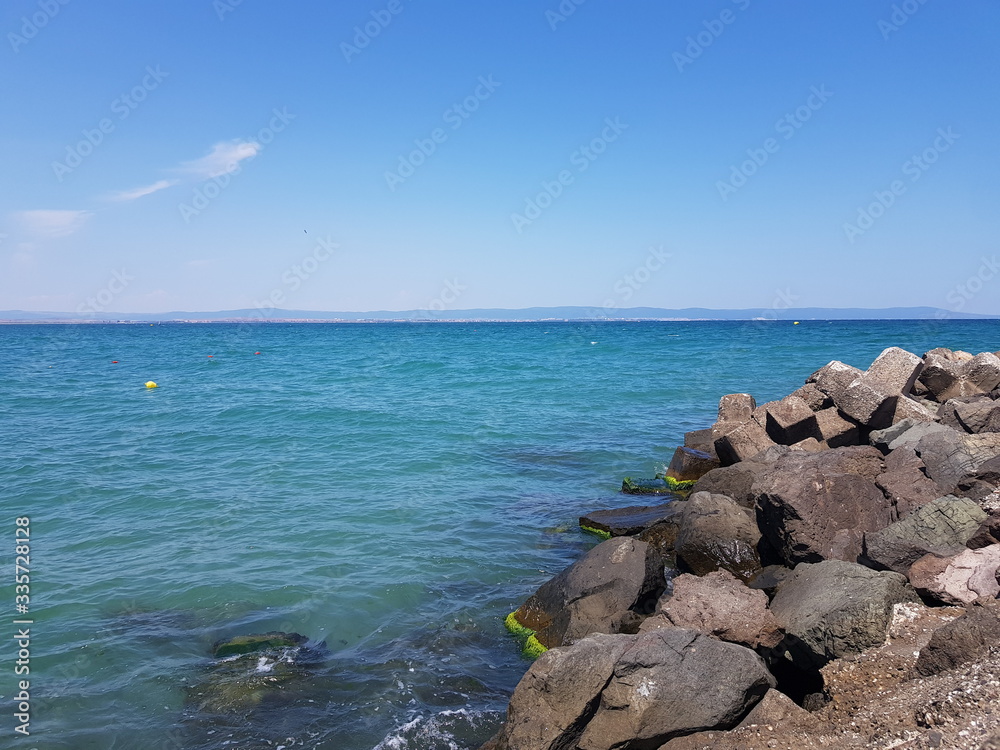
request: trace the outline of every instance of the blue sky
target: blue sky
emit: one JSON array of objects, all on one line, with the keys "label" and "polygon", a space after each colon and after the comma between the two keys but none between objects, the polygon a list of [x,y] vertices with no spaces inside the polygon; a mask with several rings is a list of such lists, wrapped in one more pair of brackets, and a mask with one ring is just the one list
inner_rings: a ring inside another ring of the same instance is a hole
[{"label": "blue sky", "polygon": [[1000,183],[999,6],[996,0],[803,2],[750,0],[675,3],[597,0],[478,2],[395,0],[278,3],[261,0],[102,0],[8,0],[0,11],[0,164],[0,309],[158,312],[266,307],[321,310],[444,309],[554,305],[750,308],[927,305],[968,312],[1000,313]]}]

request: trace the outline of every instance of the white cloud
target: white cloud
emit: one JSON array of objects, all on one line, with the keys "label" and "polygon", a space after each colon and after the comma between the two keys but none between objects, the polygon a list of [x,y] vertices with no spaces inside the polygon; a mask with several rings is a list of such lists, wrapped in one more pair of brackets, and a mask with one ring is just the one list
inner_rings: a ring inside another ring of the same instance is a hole
[{"label": "white cloud", "polygon": [[69,236],[79,231],[94,214],[90,211],[80,210],[29,210],[15,213],[15,218],[29,235],[39,238],[48,239],[59,238]]},{"label": "white cloud", "polygon": [[202,179],[209,179],[236,171],[241,161],[255,157],[263,146],[254,141],[237,140],[216,143],[208,154],[196,160],[185,162],[181,165],[181,170]]},{"label": "white cloud", "polygon": [[111,200],[120,201],[131,201],[159,191],[178,184],[179,180],[168,180],[164,179],[146,186],[118,192],[111,196]]}]

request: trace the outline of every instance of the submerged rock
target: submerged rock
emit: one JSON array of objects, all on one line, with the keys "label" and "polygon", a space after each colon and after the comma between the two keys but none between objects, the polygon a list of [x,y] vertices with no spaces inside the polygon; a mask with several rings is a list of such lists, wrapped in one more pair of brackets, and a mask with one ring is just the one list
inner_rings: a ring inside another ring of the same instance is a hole
[{"label": "submerged rock", "polygon": [[303,645],[308,642],[308,638],[296,633],[275,632],[261,634],[241,636],[216,642],[213,647],[213,657],[219,658],[261,651],[293,648]]}]

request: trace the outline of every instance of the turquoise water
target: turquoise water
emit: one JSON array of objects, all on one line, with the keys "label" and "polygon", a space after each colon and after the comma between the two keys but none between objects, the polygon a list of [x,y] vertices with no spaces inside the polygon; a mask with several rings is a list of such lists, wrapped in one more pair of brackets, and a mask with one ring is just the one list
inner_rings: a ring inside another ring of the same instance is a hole
[{"label": "turquoise water", "polygon": [[[832,358],[865,368],[885,346],[1000,351],[1000,324],[993,321],[785,323],[648,323],[0,326],[0,515],[8,540],[2,569],[12,570],[15,517],[31,517],[31,738],[17,746],[81,750],[117,748],[308,748],[420,750],[475,747],[497,729],[510,692],[527,667],[501,622],[537,586],[595,543],[576,529],[577,516],[595,508],[630,504],[616,492],[624,475],[650,476],[665,464],[685,431],[710,425],[720,394],[748,390],[761,401],[783,396]],[[189,695],[209,675],[211,644],[223,637],[274,630],[297,631],[327,646],[305,682],[282,688],[255,708],[209,715]],[[12,706],[14,645],[0,652],[0,701]],[[14,619],[14,581],[7,580],[2,615]],[[14,719],[4,710],[0,732],[11,737]]]}]

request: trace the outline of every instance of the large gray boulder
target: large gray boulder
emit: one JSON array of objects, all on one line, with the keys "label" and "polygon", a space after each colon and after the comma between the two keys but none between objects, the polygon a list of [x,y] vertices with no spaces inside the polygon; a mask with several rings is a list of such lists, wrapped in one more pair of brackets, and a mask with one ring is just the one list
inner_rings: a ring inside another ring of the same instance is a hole
[{"label": "large gray boulder", "polygon": [[766,540],[786,564],[834,559],[854,562],[861,552],[864,533],[883,529],[895,520],[892,503],[875,484],[875,480],[884,470],[881,454],[871,446],[854,446],[814,453],[792,452],[780,459],[754,483],[753,489],[756,498],[758,527]]},{"label": "large gray boulder", "polygon": [[542,645],[548,648],[570,644],[593,633],[635,632],[644,617],[653,611],[656,601],[665,588],[664,561],[659,552],[647,543],[626,536],[607,540],[593,548],[584,557],[543,585],[512,615],[518,624],[535,632],[535,636]]},{"label": "large gray boulder", "polygon": [[760,657],[751,650],[679,628],[666,628],[642,634],[620,657],[609,682],[602,692],[596,712],[584,729],[576,746],[581,750],[599,750],[654,749],[675,737],[710,729],[729,729],[735,726],[775,683]]},{"label": "large gray boulder", "polygon": [[873,430],[882,429],[892,424],[899,395],[890,388],[877,381],[869,380],[863,376],[851,382],[834,402],[840,411],[862,426]]},{"label": "large gray boulder", "polygon": [[730,729],[738,723],[775,683],[760,657],[748,649],[686,630],[672,627],[637,635],[592,635],[570,647],[551,649],[534,662],[514,691],[503,728],[486,747],[495,750],[625,750],[629,748],[654,750],[674,737],[710,729]]},{"label": "large gray boulder", "polygon": [[699,492],[691,495],[686,503],[680,522],[680,531],[674,546],[679,566],[697,575],[703,575],[719,569],[727,570],[743,581],[753,578],[761,568],[757,546],[760,540],[760,532],[746,509],[742,508],[732,499],[722,495],[713,495],[706,492]]},{"label": "large gray boulder", "polygon": [[968,541],[977,531],[988,515],[971,499],[948,496],[936,499],[920,507],[907,517],[881,530],[865,535],[865,557],[875,568],[893,570],[906,576],[912,564],[925,555],[931,553],[944,557],[956,554],[964,550]]},{"label": "large gray boulder", "polygon": [[808,438],[821,438],[816,414],[801,397],[790,395],[781,400],[767,403],[762,406],[763,413],[758,420],[762,419],[768,436],[777,444],[792,445]]},{"label": "large gray boulder", "polygon": [[787,635],[779,650],[801,669],[816,669],[833,659],[855,655],[884,642],[895,603],[920,601],[902,575],[888,571],[876,571],[858,564],[834,560],[812,564],[800,564],[779,585],[770,609]]},{"label": "large gray boulder", "polygon": [[937,432],[925,435],[916,443],[915,450],[925,464],[929,476],[942,487],[955,488],[961,483],[974,477],[981,466],[991,460],[1000,456],[1000,433],[986,433],[975,435],[960,433],[953,431],[947,432]]},{"label": "large gray boulder", "polygon": [[904,446],[914,447],[924,437],[930,434],[956,432],[953,428],[944,425],[911,418],[906,418],[882,430],[871,431],[869,438],[869,442],[883,452],[887,453]]},{"label": "large gray boulder", "polygon": [[714,494],[720,494],[731,498],[740,506],[750,509],[754,508],[754,495],[752,489],[753,483],[775,462],[770,458],[771,451],[781,451],[783,456],[789,449],[775,447],[749,460],[712,470],[696,482],[692,489],[693,493],[705,491]]},{"label": "large gray boulder", "polygon": [[680,575],[673,580],[673,593],[662,597],[656,614],[645,621],[640,628],[641,632],[670,625],[695,631],[755,649],[759,646],[772,648],[782,641],[783,633],[774,617],[768,609],[768,597],[762,590],[749,588],[727,571],[719,570],[700,577],[688,574]]}]

